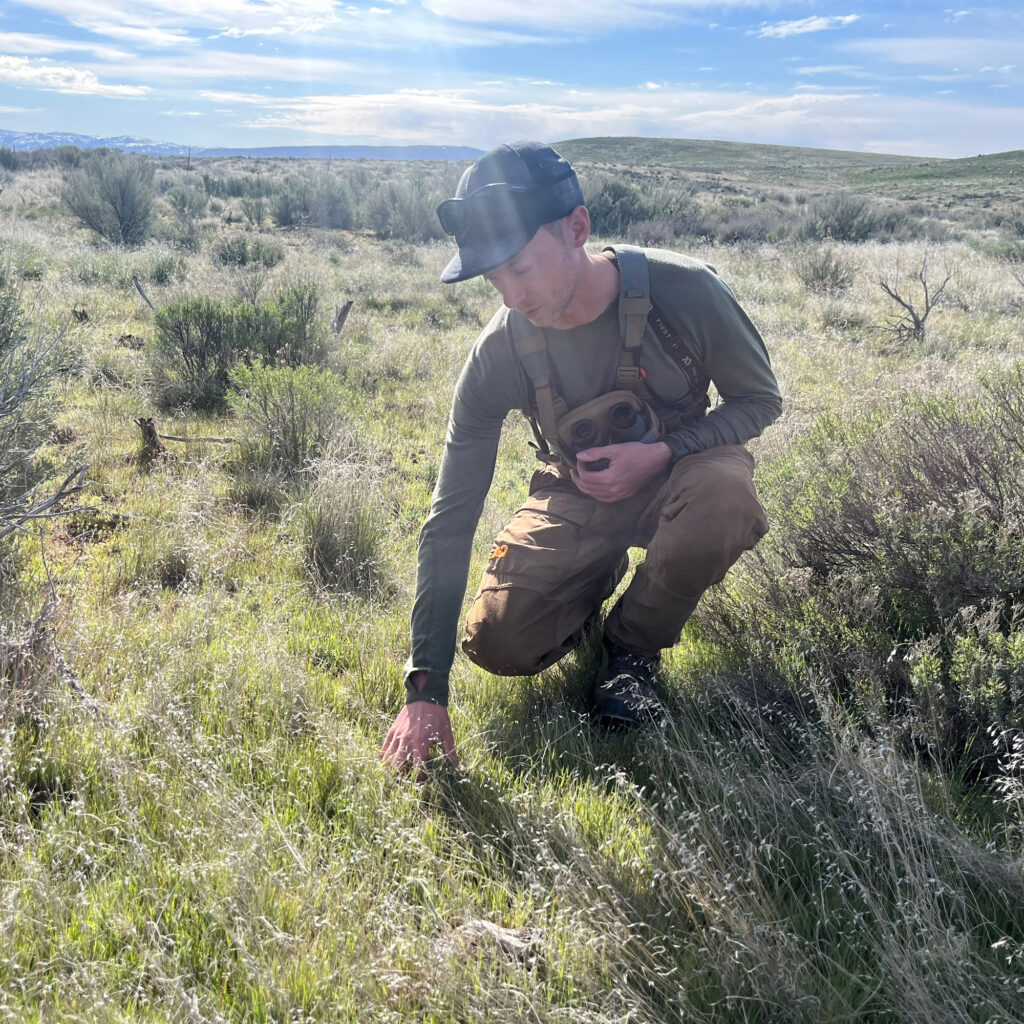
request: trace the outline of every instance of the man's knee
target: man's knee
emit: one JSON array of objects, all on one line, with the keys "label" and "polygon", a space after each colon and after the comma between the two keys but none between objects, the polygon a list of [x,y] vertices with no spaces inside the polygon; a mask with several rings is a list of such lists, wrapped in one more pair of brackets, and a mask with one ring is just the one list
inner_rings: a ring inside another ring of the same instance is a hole
[{"label": "man's knee", "polygon": [[683,480],[680,492],[669,497],[663,508],[663,520],[660,526],[696,543],[737,548],[738,552],[752,547],[768,532],[768,522],[753,485],[753,460],[745,450],[736,446],[730,449],[719,449],[727,454],[714,460],[709,459],[699,467],[699,472]]},{"label": "man's knee", "polygon": [[700,516],[705,536],[709,539],[717,538],[719,542],[742,551],[753,547],[768,531],[768,520],[750,481],[728,477],[708,493],[706,501],[701,503]]},{"label": "man's knee", "polygon": [[551,664],[563,654],[556,629],[560,611],[554,602],[524,588],[503,587],[485,591],[478,595],[467,619],[465,636],[462,641],[462,649],[475,664],[496,675],[533,675]]}]

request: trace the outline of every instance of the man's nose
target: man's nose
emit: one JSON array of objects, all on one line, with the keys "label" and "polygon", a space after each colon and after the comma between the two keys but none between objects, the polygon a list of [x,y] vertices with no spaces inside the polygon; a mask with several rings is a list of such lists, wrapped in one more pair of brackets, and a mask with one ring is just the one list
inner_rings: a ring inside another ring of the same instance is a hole
[{"label": "man's nose", "polygon": [[516,308],[523,298],[523,289],[512,281],[504,282],[497,286],[505,306],[511,309]]}]

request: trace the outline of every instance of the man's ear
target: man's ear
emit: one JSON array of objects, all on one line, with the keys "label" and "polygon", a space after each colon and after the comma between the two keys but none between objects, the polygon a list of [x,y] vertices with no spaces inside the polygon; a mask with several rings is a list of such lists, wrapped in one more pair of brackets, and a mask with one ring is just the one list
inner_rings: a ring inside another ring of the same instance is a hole
[{"label": "man's ear", "polygon": [[565,225],[566,239],[574,248],[581,248],[589,238],[590,230],[590,223],[589,212],[585,206],[581,205],[574,208],[565,218]]}]

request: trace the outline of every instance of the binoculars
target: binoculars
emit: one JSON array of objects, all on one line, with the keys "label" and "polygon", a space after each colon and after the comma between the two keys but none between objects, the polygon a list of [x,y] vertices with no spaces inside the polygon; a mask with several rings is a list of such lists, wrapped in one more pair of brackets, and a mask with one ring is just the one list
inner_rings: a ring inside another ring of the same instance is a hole
[{"label": "binoculars", "polygon": [[[610,408],[608,414],[608,429],[607,436],[599,429],[599,425],[592,419],[578,420],[572,427],[572,439],[574,450],[578,452],[591,447],[639,441],[644,442],[656,440],[657,436],[651,429],[646,417],[628,402],[619,402]],[[598,471],[608,468],[609,461],[606,457],[592,461],[580,463],[581,467],[589,471]]]}]

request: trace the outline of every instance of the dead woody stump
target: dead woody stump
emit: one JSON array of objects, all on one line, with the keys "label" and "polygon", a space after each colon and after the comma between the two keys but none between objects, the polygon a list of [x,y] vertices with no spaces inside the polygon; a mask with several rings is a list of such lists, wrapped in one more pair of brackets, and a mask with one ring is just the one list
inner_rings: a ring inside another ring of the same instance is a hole
[{"label": "dead woody stump", "polygon": [[142,437],[142,443],[139,455],[139,461],[144,464],[152,463],[159,457],[167,454],[167,449],[163,442],[152,417],[141,417],[135,420],[141,431]]},{"label": "dead woody stump", "polygon": [[163,434],[158,431],[157,426],[153,417],[140,417],[134,421],[140,429],[142,437],[142,443],[139,455],[140,463],[147,464],[151,463],[159,457],[170,457],[170,453],[163,442],[170,441],[189,443],[207,443],[230,444],[237,443],[237,439],[228,437],[220,437],[198,436],[193,437]]}]

